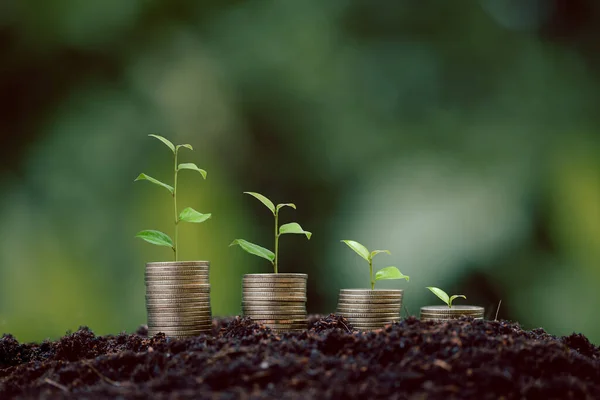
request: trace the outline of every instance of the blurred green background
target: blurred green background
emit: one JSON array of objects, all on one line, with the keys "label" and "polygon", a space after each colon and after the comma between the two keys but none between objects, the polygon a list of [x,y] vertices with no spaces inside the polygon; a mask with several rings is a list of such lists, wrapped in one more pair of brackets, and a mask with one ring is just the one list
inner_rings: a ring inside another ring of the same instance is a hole
[{"label": "blurred green background", "polygon": [[600,344],[600,145],[600,51],[600,8],[596,0],[397,0],[144,1],[4,0],[0,5],[0,329],[24,341],[40,341],[87,324],[98,334],[132,331],[145,322],[143,270],[145,262],[171,260],[171,250],[152,246],[133,237],[141,229],[159,229],[171,233],[171,197],[158,187],[132,181],[141,171],[168,181],[172,160],[168,149],[146,134],[159,133],[178,143],[191,143],[196,151],[182,154],[183,161],[196,163],[210,174],[205,182],[193,173],[181,174],[179,204],[214,214],[206,224],[183,226],[180,236],[181,258],[210,260],[214,315],[239,314],[241,275],[250,272],[270,272],[270,264],[227,245],[238,236],[271,248],[272,220],[265,208],[242,191],[259,191],[277,202],[295,201],[299,210],[286,209],[283,222],[297,221],[315,234],[310,242],[296,235],[281,239],[281,271],[309,273],[309,312],[333,312],[340,288],[368,286],[368,267],[339,240],[352,238],[371,248],[390,248],[392,256],[380,256],[375,266],[395,265],[412,280],[386,282],[379,287],[403,287],[407,311],[418,315],[419,307],[439,302],[424,286],[436,286],[467,295],[469,304],[483,305],[492,319],[501,300],[499,317],[517,321],[528,328],[541,326],[557,336],[578,331]]}]

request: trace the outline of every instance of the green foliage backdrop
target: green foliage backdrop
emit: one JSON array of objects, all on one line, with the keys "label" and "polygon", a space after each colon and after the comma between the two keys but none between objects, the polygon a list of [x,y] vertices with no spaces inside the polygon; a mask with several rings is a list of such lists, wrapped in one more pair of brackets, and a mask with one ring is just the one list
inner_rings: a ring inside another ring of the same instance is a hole
[{"label": "green foliage backdrop", "polygon": [[391,249],[390,261],[412,280],[381,282],[379,287],[404,287],[407,310],[416,315],[420,306],[439,302],[425,287],[435,286],[466,295],[469,303],[483,305],[491,316],[502,299],[499,316],[563,335],[579,330],[600,344],[597,289],[600,282],[600,170],[599,57],[594,45],[600,37],[599,6],[591,0],[541,2],[536,0],[394,1],[331,0],[279,1],[121,1],[23,0],[0,3],[0,261],[0,330],[25,341],[53,338],[86,324],[100,334],[134,330],[145,321],[143,263],[170,259],[172,253],[134,239],[137,231],[152,228],[171,233],[171,198],[153,186],[132,184],[139,171],[152,171],[155,178],[169,180],[171,164],[163,146],[145,135],[155,132],[196,149],[185,158],[209,171],[207,181],[181,174],[181,203],[214,214],[205,224],[180,227],[181,258],[211,260],[212,304],[216,315],[239,314],[241,275],[248,272],[270,272],[270,263],[227,247],[235,237],[270,245],[272,229],[268,214],[241,193],[255,190],[278,202],[295,202],[299,209],[286,212],[314,234],[311,240],[286,240],[281,243],[280,271],[309,273],[309,312],[333,312],[339,288],[367,286],[369,269],[338,240],[352,238],[371,248]]}]

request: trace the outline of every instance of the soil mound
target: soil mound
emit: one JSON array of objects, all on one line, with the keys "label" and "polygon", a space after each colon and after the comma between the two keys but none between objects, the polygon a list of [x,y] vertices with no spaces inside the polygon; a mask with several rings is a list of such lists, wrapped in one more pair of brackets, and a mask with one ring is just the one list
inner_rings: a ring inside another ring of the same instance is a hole
[{"label": "soil mound", "polygon": [[422,322],[412,317],[375,332],[358,332],[342,317],[331,315],[309,317],[309,330],[298,334],[276,334],[246,318],[214,319],[212,336],[204,335],[184,340],[171,340],[160,334],[148,339],[144,326],[135,333],[96,337],[90,329],[83,327],[57,341],[38,344],[19,344],[10,334],[0,338],[0,398],[65,398],[186,399],[215,398],[298,399],[313,398],[336,399],[447,399],[452,398],[489,399],[553,398],[600,399],[600,350],[579,333],[558,339],[540,329],[527,331],[510,322],[476,321],[465,319],[447,323]]}]

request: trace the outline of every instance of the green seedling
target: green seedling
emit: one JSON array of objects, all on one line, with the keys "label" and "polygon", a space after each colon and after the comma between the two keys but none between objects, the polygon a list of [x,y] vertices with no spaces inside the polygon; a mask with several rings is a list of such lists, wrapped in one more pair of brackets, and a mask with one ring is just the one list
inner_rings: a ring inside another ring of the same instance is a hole
[{"label": "green seedling", "polygon": [[207,175],[206,171],[197,167],[195,163],[184,163],[178,164],[178,153],[181,148],[193,150],[192,146],[188,144],[178,145],[176,146],[165,138],[157,135],[152,134],[148,136],[158,139],[170,149],[174,156],[174,182],[173,186],[166,184],[143,173],[138,176],[134,181],[145,180],[155,184],[164,188],[169,191],[173,199],[174,209],[174,222],[175,226],[174,233],[174,241],[166,234],[162,232],[154,230],[143,230],[135,236],[155,245],[170,247],[173,250],[175,261],[178,261],[178,227],[180,222],[201,223],[211,218],[211,213],[203,214],[190,207],[185,208],[179,214],[177,204],[177,193],[178,173],[182,170],[189,170],[198,172],[205,180]]},{"label": "green seedling", "polygon": [[427,290],[428,289],[432,292],[445,303],[447,304],[450,309],[452,306],[452,302],[457,298],[462,298],[466,299],[466,296],[462,295],[456,295],[448,296],[448,294],[442,290],[438,288],[434,287],[427,287]]},{"label": "green seedling", "polygon": [[371,290],[374,290],[375,282],[382,280],[404,279],[409,282],[409,276],[404,275],[394,266],[385,267],[380,270],[373,277],[373,259],[377,254],[384,253],[391,255],[390,250],[375,250],[370,252],[366,247],[356,241],[348,240],[342,240],[342,242],[346,244],[360,256],[367,261],[369,265],[370,275]]},{"label": "green seedling", "polygon": [[239,245],[242,249],[251,254],[261,257],[270,261],[274,268],[274,273],[278,274],[278,265],[279,239],[282,234],[303,234],[310,240],[312,233],[304,230],[299,224],[295,222],[289,223],[279,226],[279,214],[281,209],[285,207],[290,207],[296,209],[295,203],[285,203],[275,206],[272,201],[263,195],[255,192],[243,192],[253,197],[258,200],[270,210],[274,217],[274,234],[275,236],[274,253],[267,249],[242,239],[235,239],[229,246]]}]

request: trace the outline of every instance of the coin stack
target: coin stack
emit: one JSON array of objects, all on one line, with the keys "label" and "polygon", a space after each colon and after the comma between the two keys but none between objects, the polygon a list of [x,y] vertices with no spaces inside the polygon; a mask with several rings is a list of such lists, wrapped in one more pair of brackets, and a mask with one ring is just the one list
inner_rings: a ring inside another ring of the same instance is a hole
[{"label": "coin stack", "polygon": [[340,289],[337,312],[341,316],[345,317],[352,326],[360,330],[373,330],[382,328],[386,325],[400,320],[400,312],[402,304],[403,290],[379,290],[357,289]]},{"label": "coin stack", "polygon": [[244,316],[250,317],[256,322],[269,327],[275,332],[298,332],[307,328],[306,300],[307,274],[279,273],[277,274],[250,274],[244,275],[242,285],[242,309]]},{"label": "coin stack", "polygon": [[205,261],[195,261],[191,262],[169,262],[147,263],[145,275],[146,289],[146,303],[148,319],[148,335],[153,336],[160,332],[170,337],[181,338],[193,336],[211,331],[212,326],[211,315],[209,273],[210,262]]},{"label": "coin stack", "polygon": [[483,319],[484,313],[484,308],[477,306],[471,306],[455,305],[450,308],[444,305],[445,306],[429,306],[421,308],[420,319],[423,321],[431,320],[438,321],[445,321],[453,319],[457,319],[464,316],[467,317],[471,317],[475,319]]}]

